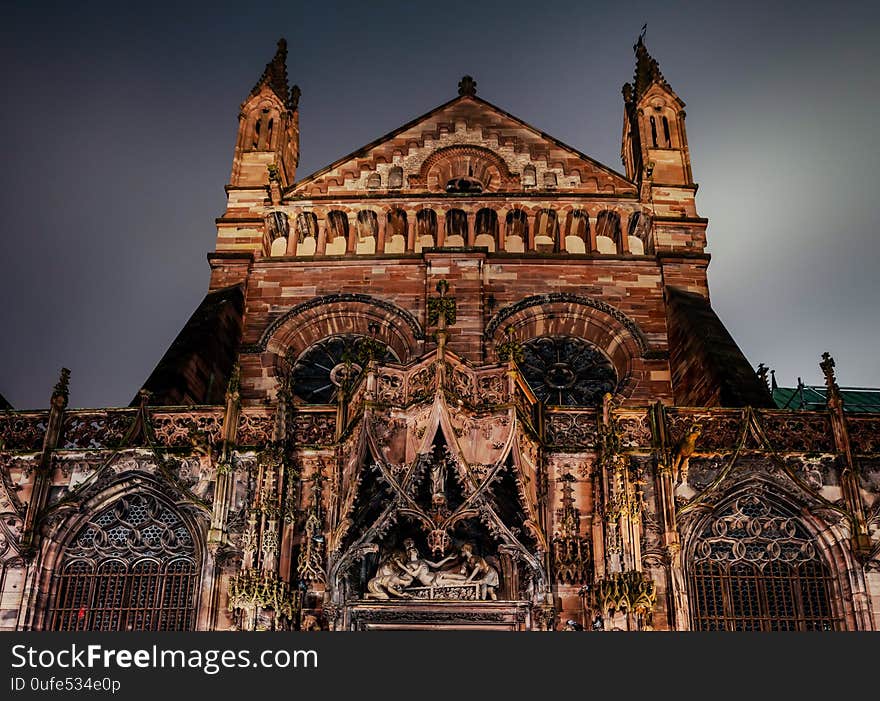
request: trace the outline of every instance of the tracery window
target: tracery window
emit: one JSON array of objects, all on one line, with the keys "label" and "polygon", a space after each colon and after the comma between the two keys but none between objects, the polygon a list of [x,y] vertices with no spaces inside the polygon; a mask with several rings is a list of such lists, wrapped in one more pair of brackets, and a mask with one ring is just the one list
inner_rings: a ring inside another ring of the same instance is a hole
[{"label": "tracery window", "polygon": [[617,384],[617,375],[609,359],[592,344],[583,339],[565,336],[545,336],[532,339],[523,344],[523,357],[520,367],[526,380],[538,399],[549,405],[572,405],[587,406],[597,404],[606,392],[614,392]]},{"label": "tracery window", "polygon": [[362,373],[371,350],[369,345],[377,343],[381,350],[378,362],[400,362],[392,350],[380,342],[365,336],[353,334],[342,334],[328,337],[310,346],[294,362],[291,374],[292,389],[298,398],[305,402],[313,404],[328,404],[335,401],[340,388],[351,387]]},{"label": "tracery window", "polygon": [[823,631],[839,628],[839,622],[833,613],[831,575],[814,539],[798,520],[772,507],[758,496],[748,495],[739,498],[718,514],[705,526],[696,545],[690,571],[690,601],[693,630],[768,631]]},{"label": "tracery window", "polygon": [[51,611],[50,627],[54,630],[95,630],[108,631],[131,630],[187,630],[193,627],[198,579],[194,542],[188,528],[173,509],[152,495],[141,493],[121,497],[83,527],[64,552],[54,584],[54,605]]}]

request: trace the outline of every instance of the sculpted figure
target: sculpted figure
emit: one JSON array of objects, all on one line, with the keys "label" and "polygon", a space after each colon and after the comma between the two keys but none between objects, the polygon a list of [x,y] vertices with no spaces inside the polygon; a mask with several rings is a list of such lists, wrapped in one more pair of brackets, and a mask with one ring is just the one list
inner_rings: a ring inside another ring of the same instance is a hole
[{"label": "sculpted figure", "polygon": [[466,581],[479,584],[478,598],[484,600],[497,600],[497,590],[500,580],[498,572],[485,558],[476,554],[472,545],[467,543],[461,547],[461,555],[464,561],[463,570],[468,572]]},{"label": "sculpted figure", "polygon": [[368,581],[366,599],[387,600],[393,596],[399,598],[409,598],[409,594],[403,591],[404,587],[409,586],[413,581],[413,576],[399,566],[394,556],[389,556],[380,563],[376,575]]},{"label": "sculpted figure", "polygon": [[696,443],[702,431],[702,426],[699,424],[694,424],[680,442],[673,460],[672,470],[676,483],[686,482],[689,468],[689,459],[694,452],[696,447]]},{"label": "sculpted figure", "polygon": [[424,586],[430,586],[459,585],[465,583],[467,579],[465,575],[461,574],[435,571],[456,557],[451,555],[438,562],[433,562],[421,558],[413,540],[407,539],[404,543],[407,555],[407,563],[400,559],[395,560],[396,564],[409,576]]}]

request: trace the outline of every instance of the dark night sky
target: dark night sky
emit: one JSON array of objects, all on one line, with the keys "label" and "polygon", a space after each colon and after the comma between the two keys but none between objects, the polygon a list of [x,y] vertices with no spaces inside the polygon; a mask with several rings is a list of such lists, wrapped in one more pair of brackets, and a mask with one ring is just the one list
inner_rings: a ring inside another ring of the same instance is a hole
[{"label": "dark night sky", "polygon": [[841,385],[880,386],[877,235],[878,91],[878,3],[756,3],[410,2],[158,3],[33,3],[4,10],[2,37],[2,234],[0,238],[0,390],[16,408],[45,407],[61,365],[72,368],[72,406],[126,405],[202,298],[209,278],[205,254],[212,248],[231,163],[239,106],[270,59],[279,35],[288,37],[290,78],[301,86],[301,177],[453,97],[461,74],[475,75],[480,96],[620,171],[621,85],[633,75],[632,45],[644,21],[648,23],[647,45],[687,107],[687,125],[700,214],[708,217],[712,303],[751,362],[774,366],[780,384],[821,381],[817,363],[826,349],[836,357]]}]

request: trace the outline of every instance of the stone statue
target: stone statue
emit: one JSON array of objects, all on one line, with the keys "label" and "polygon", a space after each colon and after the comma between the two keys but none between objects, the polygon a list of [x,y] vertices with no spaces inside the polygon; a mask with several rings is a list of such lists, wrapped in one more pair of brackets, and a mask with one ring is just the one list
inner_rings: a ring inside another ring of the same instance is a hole
[{"label": "stone statue", "polygon": [[397,563],[398,553],[385,558],[379,565],[376,576],[368,581],[366,599],[387,600],[393,596],[399,598],[409,598],[410,595],[401,590],[413,582],[413,576],[401,568]]},{"label": "stone statue", "polygon": [[696,443],[702,431],[702,425],[694,423],[679,444],[673,460],[672,471],[675,478],[676,484],[686,482],[689,468],[689,459],[696,449]]},{"label": "stone statue", "polygon": [[436,571],[445,564],[453,560],[455,556],[451,555],[438,562],[434,562],[421,558],[413,540],[408,538],[404,543],[407,556],[407,563],[399,558],[394,561],[404,572],[424,586],[451,586],[465,584],[468,578],[463,574]]},{"label": "stone statue", "polygon": [[461,547],[461,556],[464,561],[462,569],[467,575],[466,582],[478,584],[478,599],[485,600],[497,600],[497,590],[500,580],[498,571],[484,558],[476,554],[471,544],[467,543]]}]

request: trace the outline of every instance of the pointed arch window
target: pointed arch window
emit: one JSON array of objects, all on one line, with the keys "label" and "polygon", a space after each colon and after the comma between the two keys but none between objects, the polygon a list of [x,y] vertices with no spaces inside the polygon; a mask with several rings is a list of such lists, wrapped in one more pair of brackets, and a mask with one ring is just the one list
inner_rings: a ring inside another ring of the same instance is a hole
[{"label": "pointed arch window", "polygon": [[198,575],[195,543],[186,525],[171,507],[150,494],[139,493],[121,497],[84,526],[64,552],[53,584],[54,603],[50,612],[50,629],[63,631],[84,630],[116,631],[125,630],[188,630],[193,628]]},{"label": "pointed arch window", "polygon": [[798,519],[773,506],[757,495],[744,495],[719,512],[705,525],[695,545],[689,579],[693,630],[766,631],[825,631],[839,629],[840,623],[833,611],[831,574],[814,538]]}]

